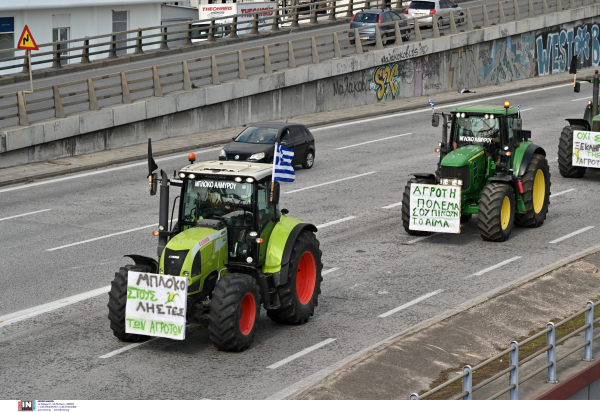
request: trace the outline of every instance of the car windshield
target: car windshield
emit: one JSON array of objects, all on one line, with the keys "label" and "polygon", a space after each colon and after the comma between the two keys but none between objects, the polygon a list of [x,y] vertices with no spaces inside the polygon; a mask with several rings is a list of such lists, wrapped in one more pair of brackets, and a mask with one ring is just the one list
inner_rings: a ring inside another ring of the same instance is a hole
[{"label": "car windshield", "polygon": [[412,1],[410,4],[409,9],[430,10],[435,9],[435,4],[434,2],[420,1]]},{"label": "car windshield", "polygon": [[229,226],[237,226],[250,227],[252,223],[252,211],[251,202],[253,185],[249,183],[210,179],[201,179],[197,180],[188,180],[185,187],[182,203],[183,213],[181,219],[183,222],[192,224],[201,219],[213,219],[223,218]]},{"label": "car windshield", "polygon": [[487,119],[482,115],[466,115],[466,118],[455,116],[455,123],[453,140],[458,146],[471,145],[477,145],[487,147],[493,143],[500,144],[500,129],[499,118]]},{"label": "car windshield", "polygon": [[379,21],[379,14],[367,13],[357,13],[353,21],[355,22],[364,23],[378,23]]},{"label": "car windshield", "polygon": [[238,142],[252,143],[273,144],[276,142],[277,134],[279,129],[271,128],[249,127],[236,137],[235,141]]}]

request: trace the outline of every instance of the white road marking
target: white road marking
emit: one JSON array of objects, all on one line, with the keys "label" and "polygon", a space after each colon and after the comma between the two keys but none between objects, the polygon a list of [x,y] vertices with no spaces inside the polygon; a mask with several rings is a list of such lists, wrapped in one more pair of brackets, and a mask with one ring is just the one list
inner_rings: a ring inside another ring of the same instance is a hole
[{"label": "white road marking", "polygon": [[[79,174],[68,176],[61,178],[26,184],[4,189],[0,189],[0,193],[23,189],[29,188],[37,186],[69,180],[83,177],[116,171],[148,164],[146,160],[142,162],[138,162],[120,166]],[[155,161],[164,161],[179,158],[183,158],[182,154],[156,158]],[[194,152],[196,154],[204,153],[221,150],[221,147],[218,148],[210,149]]]},{"label": "white road marking", "polygon": [[558,157],[557,157],[553,159],[553,161],[557,161],[558,159]]},{"label": "white road marking", "polygon": [[340,269],[339,267],[333,267],[335,268],[328,269],[322,272],[322,275],[325,275],[331,273]]},{"label": "white road marking", "polygon": [[548,197],[552,197],[559,196],[566,193],[576,190],[577,189],[573,188],[571,189],[570,189],[560,192],[553,194],[552,194]]},{"label": "white road marking", "polygon": [[403,205],[402,204],[402,202],[397,202],[399,203],[395,203],[387,206],[381,207],[385,209],[390,209],[395,207]]},{"label": "white road marking", "polygon": [[421,241],[432,237],[440,234],[442,233],[436,233],[426,236],[419,237],[410,241],[407,241],[406,244],[413,244]]},{"label": "white road marking", "polygon": [[520,112],[529,111],[527,110],[532,110],[535,108],[528,108],[520,110]]},{"label": "white road marking", "polygon": [[339,150],[358,146],[372,143],[381,141],[395,138],[408,135],[410,135],[413,133],[404,133],[406,134],[402,134],[384,138],[374,140],[356,144],[351,145],[342,147],[336,148],[336,150]]},{"label": "white road marking", "polygon": [[[334,124],[335,125],[309,129],[313,132],[346,126],[349,126],[362,123],[403,116],[426,112],[430,112],[431,108],[427,107],[428,108],[404,112],[381,116],[364,119],[356,121],[345,122]],[[572,81],[566,84],[548,87],[540,89],[523,91],[499,96],[492,96],[490,97],[472,100],[461,103],[463,105],[467,105],[479,102],[502,99],[503,98],[538,92],[545,91],[568,86],[572,86]],[[436,109],[449,108],[455,108],[457,103],[449,103],[451,104],[436,106]]]},{"label": "white road marking", "polygon": [[591,100],[592,98],[592,96],[587,97],[581,98],[570,100],[573,101],[587,100]]},{"label": "white road marking", "polygon": [[0,221],[12,219],[24,216],[26,216],[43,212],[49,211],[52,209],[43,209],[45,210],[41,210],[33,212],[26,213],[9,217],[1,218],[0,217]]},{"label": "white road marking", "polygon": [[107,235],[78,242],[57,247],[46,250],[49,251],[53,251],[82,244],[91,242],[107,238],[140,230],[155,226],[156,227],[159,225],[156,223],[150,225],[128,230]]},{"label": "white road marking", "polygon": [[294,360],[311,352],[322,347],[335,341],[336,339],[329,338],[317,344],[303,350],[282,360],[267,367],[269,369],[275,369]]},{"label": "white road marking", "polygon": [[582,229],[576,231],[564,236],[549,242],[551,244],[555,244],[572,237],[589,230],[594,228],[596,226],[589,226]]},{"label": "white road marking", "polygon": [[319,229],[333,225],[344,222],[350,220],[357,218],[354,216],[350,216],[345,218],[329,222],[319,225],[316,226],[317,229]]},{"label": "white road marking", "polygon": [[480,276],[512,262],[517,260],[521,258],[521,256],[516,256],[512,258],[499,263],[493,266],[489,267],[471,275],[465,277],[465,279],[476,276]]},{"label": "white road marking", "polygon": [[389,316],[393,314],[406,308],[416,304],[422,301],[440,293],[444,290],[440,289],[422,296],[416,299],[398,307],[382,314],[377,317],[382,318],[384,318]]},{"label": "white road marking", "polygon": [[40,315],[41,314],[48,312],[100,295],[108,293],[111,287],[109,286],[104,287],[86,292],[45,304],[9,314],[0,316],[0,328],[4,326]]},{"label": "white road marking", "polygon": [[322,186],[331,184],[347,180],[356,178],[361,177],[375,173],[378,173],[375,171],[371,171],[373,172],[370,172],[345,178],[325,183],[315,185],[311,186],[286,192],[284,193],[287,194],[293,193],[297,192]]},{"label": "white road marking", "polygon": [[106,354],[104,355],[99,356],[100,359],[106,359],[134,348],[145,344],[149,342],[154,340],[154,338],[153,338],[146,341],[134,343]]}]

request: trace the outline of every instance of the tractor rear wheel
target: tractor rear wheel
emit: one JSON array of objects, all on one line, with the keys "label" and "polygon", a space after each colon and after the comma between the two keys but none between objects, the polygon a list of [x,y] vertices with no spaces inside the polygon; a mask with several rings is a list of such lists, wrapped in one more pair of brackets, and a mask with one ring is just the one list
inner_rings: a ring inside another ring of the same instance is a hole
[{"label": "tractor rear wheel", "polygon": [[209,324],[208,328],[211,341],[219,350],[228,351],[243,351],[251,344],[256,333],[260,310],[260,295],[259,288],[255,279],[249,275],[237,273],[232,273],[221,277],[212,293],[212,298],[210,303]]},{"label": "tractor rear wheel", "polygon": [[410,219],[410,191],[412,183],[425,184],[434,184],[436,183],[434,179],[421,177],[416,177],[410,179],[407,183],[403,196],[402,205],[402,221],[406,232],[411,235],[416,236],[423,236],[430,235],[432,232],[409,230]]},{"label": "tractor rear wheel", "polygon": [[531,159],[526,171],[522,178],[524,192],[522,196],[526,209],[526,213],[517,213],[515,216],[515,222],[518,226],[531,227],[538,227],[543,224],[548,211],[551,181],[550,183],[550,173],[548,163],[545,156],[538,154],[534,154]]},{"label": "tractor rear wheel", "polygon": [[111,283],[111,289],[108,294],[109,298],[108,308],[109,310],[108,318],[110,321],[110,327],[113,331],[113,333],[119,340],[127,342],[137,342],[149,339],[149,336],[125,333],[125,314],[127,298],[127,292],[128,272],[129,270],[146,273],[150,272],[150,268],[144,265],[128,265],[120,268],[115,274],[115,278]]},{"label": "tractor rear wheel", "polygon": [[562,176],[566,178],[579,178],[583,177],[586,171],[586,167],[573,166],[572,162],[573,160],[573,132],[585,130],[582,126],[565,126],[562,130],[558,148],[558,161],[559,171]]},{"label": "tractor rear wheel", "polygon": [[290,257],[287,282],[277,287],[281,305],[278,309],[267,310],[267,316],[275,322],[285,324],[292,324],[305,323],[314,313],[314,309],[318,304],[318,297],[321,292],[320,287],[322,280],[321,270],[323,266],[321,260],[322,253],[319,247],[319,242],[313,232],[306,231],[301,232],[296,240]]},{"label": "tractor rear wheel", "polygon": [[478,224],[480,236],[487,241],[491,241],[502,242],[507,240],[512,232],[515,216],[515,195],[511,186],[507,184],[491,182],[483,190],[479,204]]}]

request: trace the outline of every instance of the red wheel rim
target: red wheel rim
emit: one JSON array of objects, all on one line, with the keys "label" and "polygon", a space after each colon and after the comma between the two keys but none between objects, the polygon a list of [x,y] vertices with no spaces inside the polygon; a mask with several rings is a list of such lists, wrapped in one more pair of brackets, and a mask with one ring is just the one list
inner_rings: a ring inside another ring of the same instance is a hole
[{"label": "red wheel rim", "polygon": [[255,321],[256,309],[256,303],[254,297],[251,293],[247,293],[244,297],[241,304],[241,314],[239,323],[240,325],[240,330],[243,335],[248,335],[251,331],[253,327]]},{"label": "red wheel rim", "polygon": [[314,257],[311,252],[305,252],[302,256],[299,263],[296,278],[296,290],[299,301],[302,305],[306,305],[312,298],[316,282],[316,266]]}]

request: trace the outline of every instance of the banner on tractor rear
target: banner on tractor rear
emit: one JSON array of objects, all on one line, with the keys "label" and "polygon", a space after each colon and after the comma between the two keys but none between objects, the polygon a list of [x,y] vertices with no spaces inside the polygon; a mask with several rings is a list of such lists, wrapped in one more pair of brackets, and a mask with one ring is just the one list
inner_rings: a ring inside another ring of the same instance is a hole
[{"label": "banner on tractor rear", "polygon": [[573,130],[573,153],[572,166],[600,168],[600,133],[598,133],[587,131],[581,131]]},{"label": "banner on tractor rear", "polygon": [[461,193],[461,186],[456,186],[434,185],[412,183],[410,191],[410,214],[409,229],[419,231],[451,233],[460,233]]},{"label": "banner on tractor rear", "polygon": [[128,276],[127,295],[125,317],[125,332],[135,334],[168,338],[178,340],[185,339],[187,292],[188,279],[186,277],[144,273],[129,271]]}]

